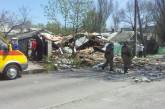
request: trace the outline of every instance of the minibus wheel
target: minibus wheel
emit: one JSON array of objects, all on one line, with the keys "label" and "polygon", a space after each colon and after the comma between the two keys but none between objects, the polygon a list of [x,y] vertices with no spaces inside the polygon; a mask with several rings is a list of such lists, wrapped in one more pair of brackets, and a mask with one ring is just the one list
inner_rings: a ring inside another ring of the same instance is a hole
[{"label": "minibus wheel", "polygon": [[18,66],[13,64],[11,65],[9,65],[5,68],[4,73],[5,78],[9,80],[12,80],[17,78],[19,74],[20,70]]}]

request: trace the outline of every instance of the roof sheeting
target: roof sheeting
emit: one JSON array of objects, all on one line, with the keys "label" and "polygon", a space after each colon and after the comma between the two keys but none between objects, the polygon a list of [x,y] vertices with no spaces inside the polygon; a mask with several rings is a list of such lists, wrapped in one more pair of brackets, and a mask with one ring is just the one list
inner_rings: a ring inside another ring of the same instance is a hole
[{"label": "roof sheeting", "polygon": [[44,38],[48,40],[56,42],[54,41],[62,41],[63,39],[63,37],[49,34],[50,33],[40,33]]},{"label": "roof sheeting", "polygon": [[16,35],[19,40],[22,39],[32,38],[32,36],[38,31],[34,31],[26,33]]},{"label": "roof sheeting", "polygon": [[134,34],[134,32],[132,31],[122,31],[124,32],[120,32],[115,35],[115,36],[110,39],[110,41],[117,42],[129,41],[133,38]]}]

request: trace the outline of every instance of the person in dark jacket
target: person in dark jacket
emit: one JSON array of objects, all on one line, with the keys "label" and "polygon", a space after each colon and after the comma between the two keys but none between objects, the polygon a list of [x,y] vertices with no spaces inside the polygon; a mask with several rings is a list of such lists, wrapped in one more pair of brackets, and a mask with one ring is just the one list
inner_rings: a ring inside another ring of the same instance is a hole
[{"label": "person in dark jacket", "polygon": [[121,52],[122,59],[124,64],[124,73],[128,73],[128,68],[130,67],[132,56],[131,50],[128,46],[128,44],[126,41],[122,47]]},{"label": "person in dark jacket", "polygon": [[113,71],[113,65],[114,51],[113,53],[114,48],[114,44],[113,43],[109,43],[106,47],[105,54],[104,54],[106,61],[103,65],[102,68],[103,70],[107,65],[108,67],[108,63],[110,66],[110,71]]}]

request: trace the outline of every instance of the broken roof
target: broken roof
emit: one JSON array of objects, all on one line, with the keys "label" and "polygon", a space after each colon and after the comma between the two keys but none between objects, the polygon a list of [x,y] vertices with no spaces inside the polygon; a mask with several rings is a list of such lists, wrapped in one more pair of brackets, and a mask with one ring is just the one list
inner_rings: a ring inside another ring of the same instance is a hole
[{"label": "broken roof", "polygon": [[47,33],[40,33],[44,38],[48,40],[56,42],[54,41],[62,41],[63,39],[63,37],[55,35],[54,35]]},{"label": "broken roof", "polygon": [[52,41],[62,41],[63,37],[55,35],[54,35],[50,32],[46,30],[36,30],[38,31],[33,31],[25,33],[17,34],[14,36],[17,37],[19,40],[24,39],[28,39],[33,37],[33,35],[39,32],[45,39]]},{"label": "broken roof", "polygon": [[134,31],[121,31],[123,32],[119,32],[110,39],[110,41],[117,42],[121,42],[128,41],[132,40],[134,35]]}]

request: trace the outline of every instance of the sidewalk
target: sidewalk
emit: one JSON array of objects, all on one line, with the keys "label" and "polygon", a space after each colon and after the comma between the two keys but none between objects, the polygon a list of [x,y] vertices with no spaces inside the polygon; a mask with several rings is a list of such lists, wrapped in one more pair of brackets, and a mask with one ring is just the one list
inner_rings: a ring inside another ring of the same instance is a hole
[{"label": "sidewalk", "polygon": [[33,62],[29,61],[28,66],[28,67],[24,72],[23,70],[23,74],[33,74],[42,73],[47,71],[44,67],[37,62]]}]

